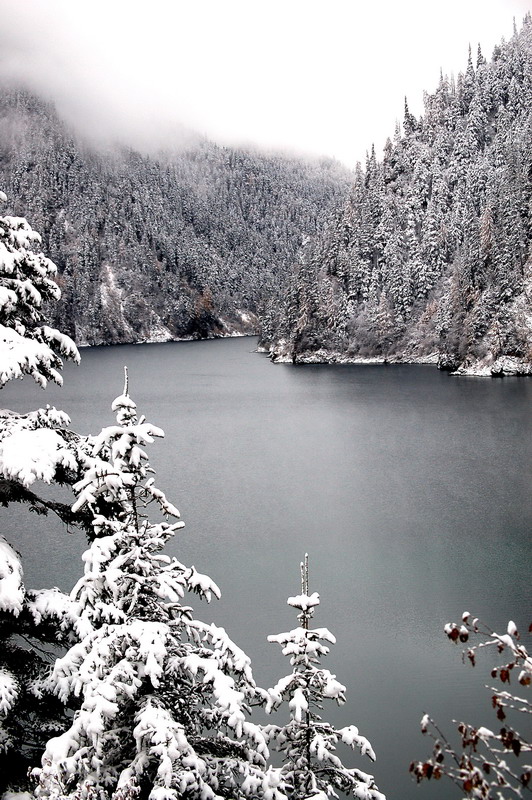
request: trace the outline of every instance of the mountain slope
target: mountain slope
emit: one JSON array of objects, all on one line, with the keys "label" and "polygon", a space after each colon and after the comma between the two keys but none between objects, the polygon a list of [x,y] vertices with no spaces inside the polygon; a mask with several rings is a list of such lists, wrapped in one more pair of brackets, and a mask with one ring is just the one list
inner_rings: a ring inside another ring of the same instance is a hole
[{"label": "mountain slope", "polygon": [[405,105],[404,125],[386,145],[382,162],[371,152],[364,170],[358,169],[352,189],[342,211],[334,217],[323,234],[308,245],[292,275],[287,298],[279,314],[269,319],[262,338],[276,359],[298,361],[354,361],[366,358],[385,360],[437,360],[442,368],[480,373],[530,372],[532,359],[532,265],[530,260],[532,151],[532,20],[527,14],[522,30],[496,48],[489,64],[478,50],[475,67],[470,53],[466,71],[454,82],[442,76],[436,93],[425,96],[425,114],[417,120]]},{"label": "mountain slope", "polygon": [[334,161],[312,162],[216,146],[203,140],[185,150],[153,158],[123,148],[101,152],[79,142],[63,124],[51,106],[23,91],[5,90],[0,93],[0,184],[11,202],[6,212],[24,215],[43,236],[43,249],[59,267],[59,280],[62,290],[61,325],[79,344],[112,343],[213,336],[257,332],[267,299],[276,306],[283,291],[284,277],[304,237],[316,233],[330,209],[341,201],[347,188],[348,172]]}]

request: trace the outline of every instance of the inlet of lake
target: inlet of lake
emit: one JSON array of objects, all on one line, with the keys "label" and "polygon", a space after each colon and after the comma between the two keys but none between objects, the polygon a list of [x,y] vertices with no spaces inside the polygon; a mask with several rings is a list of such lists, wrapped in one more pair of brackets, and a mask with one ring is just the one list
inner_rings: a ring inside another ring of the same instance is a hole
[{"label": "inlet of lake", "polygon": [[[461,648],[448,641],[442,629],[447,621],[459,621],[465,609],[503,633],[509,619],[529,629],[532,498],[530,487],[532,456],[530,416],[532,381],[526,378],[455,378],[426,365],[275,365],[256,351],[255,338],[212,341],[88,348],[83,350],[81,366],[66,365],[63,388],[49,386],[44,393],[29,379],[8,384],[2,391],[2,406],[25,412],[47,403],[66,410],[79,433],[95,433],[115,421],[109,405],[123,388],[123,364],[128,364],[131,395],[143,415],[166,432],[148,451],[158,485],[180,510],[186,525],[169,546],[170,554],[210,575],[222,589],[222,599],[207,605],[195,599],[196,617],[221,624],[251,657],[257,683],[267,688],[292,669],[277,645],[266,642],[268,634],[289,630],[299,624],[285,598],[300,592],[299,564],[307,551],[310,558],[310,589],[322,598],[312,624],[330,629],[338,639],[324,663],[347,688],[347,703],[339,708],[329,700],[322,717],[339,725],[354,724],[371,740],[378,761],[341,751],[345,763],[369,771],[389,800],[445,800],[462,795],[447,780],[416,785],[408,775],[409,762],[429,756],[431,742],[419,732],[422,713],[429,712],[453,741],[453,718],[496,729],[499,724],[491,707],[489,655],[480,656],[476,668],[461,662]],[[68,532],[60,523],[11,507],[1,510],[3,535],[22,553],[28,587],[54,586],[69,591],[81,573],[85,536]]]}]

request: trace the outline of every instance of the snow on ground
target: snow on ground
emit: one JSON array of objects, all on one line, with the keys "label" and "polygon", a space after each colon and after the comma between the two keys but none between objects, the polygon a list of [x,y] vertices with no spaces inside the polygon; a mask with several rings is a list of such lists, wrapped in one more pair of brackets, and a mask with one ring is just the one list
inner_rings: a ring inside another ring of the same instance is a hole
[{"label": "snow on ground", "polygon": [[169,329],[159,320],[156,323],[151,325],[150,329],[150,333],[147,339],[146,338],[146,343],[160,343],[172,341],[175,339]]},{"label": "snow on ground", "polygon": [[532,364],[522,359],[510,356],[501,356],[491,363],[484,361],[476,361],[469,365],[460,367],[450,374],[460,376],[484,377],[503,376],[528,376],[532,375]]}]

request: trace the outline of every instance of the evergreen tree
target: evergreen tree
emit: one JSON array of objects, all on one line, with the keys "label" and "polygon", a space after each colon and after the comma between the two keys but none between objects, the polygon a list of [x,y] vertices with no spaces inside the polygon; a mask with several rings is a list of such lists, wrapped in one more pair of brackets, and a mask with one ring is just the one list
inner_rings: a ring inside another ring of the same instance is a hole
[{"label": "evergreen tree", "polygon": [[[7,539],[0,535],[0,736],[0,791],[27,788],[27,770],[38,760],[48,738],[63,728],[69,708],[55,698],[42,695],[41,684],[58,649],[69,641],[76,624],[68,598],[57,590],[33,591],[24,586],[22,560]],[[49,379],[61,384],[61,356],[79,360],[77,349],[68,337],[44,324],[43,302],[58,300],[61,292],[53,279],[56,272],[55,265],[33,247],[41,240],[23,218],[0,217],[0,350],[1,362],[0,387],[12,379],[29,375],[44,387]],[[68,524],[75,518],[67,504],[39,498],[30,488],[35,481],[64,481],[76,474],[77,439],[67,430],[68,416],[54,408],[46,407],[24,414],[4,409],[0,414],[0,503],[25,502],[34,510],[43,513],[54,511]]]},{"label": "evergreen tree", "polygon": [[[79,354],[72,340],[57,330],[43,324],[43,306],[46,302],[59,300],[61,292],[53,279],[57,271],[55,265],[41,253],[35,253],[33,247],[41,243],[41,238],[28,224],[24,218],[0,217],[0,387],[12,379],[30,375],[44,388],[49,379],[62,384],[60,372],[62,366],[61,355],[79,362]],[[0,202],[7,203],[6,195],[2,192],[0,196]]]},{"label": "evergreen tree", "polygon": [[334,699],[339,705],[345,702],[345,688],[330,671],[321,667],[319,660],[329,652],[328,644],[336,642],[334,637],[326,628],[310,629],[309,623],[319,602],[319,595],[315,592],[309,595],[308,576],[308,555],[301,567],[301,595],[288,598],[288,604],[298,610],[299,627],[288,632],[269,636],[268,640],[282,645],[284,655],[289,656],[293,671],[269,690],[269,712],[277,709],[287,701],[291,720],[283,726],[270,725],[265,729],[268,739],[283,755],[284,763],[281,772],[283,788],[277,799],[300,800],[326,800],[340,791],[359,800],[384,800],[384,795],[379,792],[372,777],[358,769],[344,766],[335,748],[340,741],[375,761],[375,755],[368,740],[360,734],[356,726],[351,725],[338,730],[329,723],[323,721],[319,713],[325,699]]},{"label": "evergreen tree", "polygon": [[[77,612],[79,639],[57,662],[42,689],[54,694],[65,704],[77,698],[80,706],[67,730],[47,743],[41,769],[35,769],[39,797],[58,798],[142,796],[153,798],[188,798],[257,797],[267,790],[273,773],[264,771],[268,750],[261,729],[247,719],[250,704],[262,698],[253,681],[249,659],[229,638],[223,629],[196,620],[188,603],[182,602],[186,592],[195,592],[207,600],[220,592],[214,581],[160,552],[168,540],[182,527],[178,511],[155,485],[144,447],[164,433],[137,416],[136,407],[128,394],[127,377],[124,392],[112,403],[117,422],[89,441],[82,479],[73,487],[78,497],[73,509],[89,508],[95,539],[84,557],[85,573],[72,592],[71,601]],[[153,505],[163,517],[163,521],[152,521],[147,514]],[[102,500],[107,514],[101,514]]]}]

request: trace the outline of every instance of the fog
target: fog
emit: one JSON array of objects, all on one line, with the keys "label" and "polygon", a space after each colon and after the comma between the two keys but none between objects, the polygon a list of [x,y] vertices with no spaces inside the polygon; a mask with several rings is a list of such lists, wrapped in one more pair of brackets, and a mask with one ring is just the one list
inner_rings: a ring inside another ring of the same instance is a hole
[{"label": "fog", "polygon": [[489,58],[495,44],[512,34],[514,16],[519,26],[530,0],[452,0],[442,5],[419,0],[363,4],[355,0],[268,0],[204,0],[200,3],[165,0],[142,2],[135,0],[0,0],[0,77],[6,82],[25,85],[55,103],[60,114],[84,134],[102,141],[117,140],[147,150],[179,144],[191,129],[221,142],[335,157],[352,167],[374,142],[379,151],[402,115],[405,94],[414,113],[421,114],[423,90],[434,90],[442,67],[447,74],[465,70],[469,43],[475,56],[478,41]]}]

